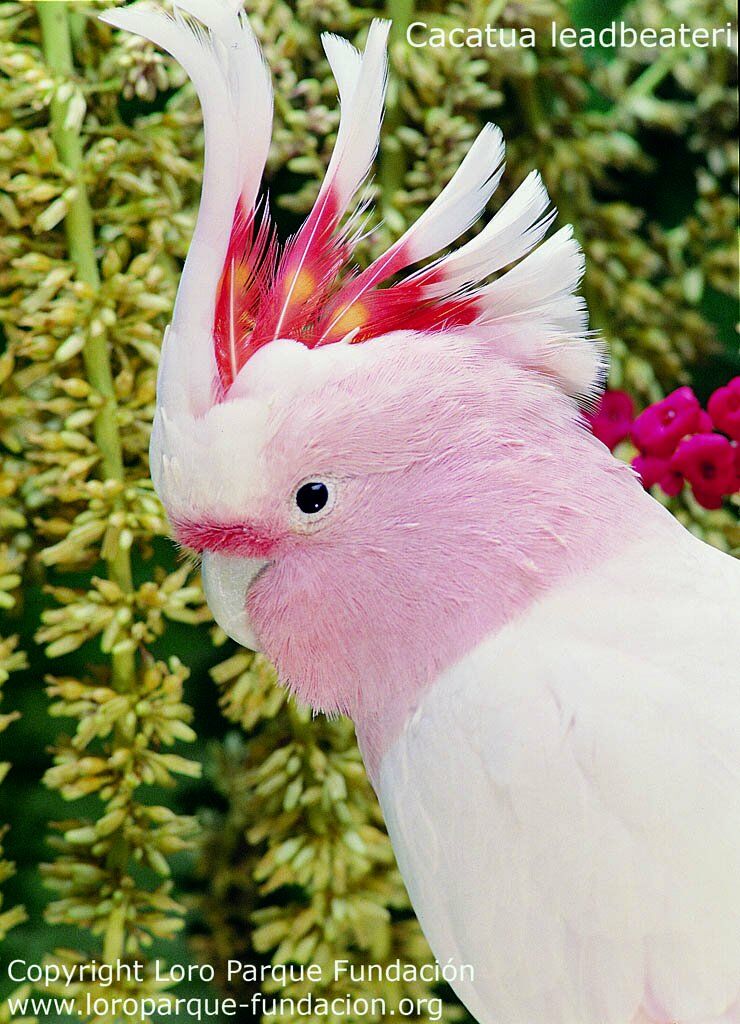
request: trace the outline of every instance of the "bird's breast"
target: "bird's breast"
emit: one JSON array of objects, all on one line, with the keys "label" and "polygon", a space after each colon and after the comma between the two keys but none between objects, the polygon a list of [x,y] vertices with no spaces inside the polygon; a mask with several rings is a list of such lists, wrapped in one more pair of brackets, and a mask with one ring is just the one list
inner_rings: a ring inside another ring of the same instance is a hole
[{"label": "bird's breast", "polygon": [[740,572],[736,563],[681,531],[659,546],[643,545],[587,577],[572,580],[447,669],[421,697],[379,763],[375,783],[397,859],[418,917],[437,959],[473,967],[475,979],[452,985],[481,1024],[546,1021],[550,1024],[628,1024],[646,1005],[656,1021],[722,1021],[740,997],[740,799],[738,795],[740,700],[736,679],[740,609]]}]

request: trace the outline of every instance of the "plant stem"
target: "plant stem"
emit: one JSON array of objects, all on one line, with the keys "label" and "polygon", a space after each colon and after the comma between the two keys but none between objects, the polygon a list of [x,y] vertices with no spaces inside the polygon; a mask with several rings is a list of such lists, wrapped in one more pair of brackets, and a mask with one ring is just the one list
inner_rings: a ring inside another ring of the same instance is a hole
[{"label": "plant stem", "polygon": [[[70,173],[74,184],[75,195],[70,201],[65,223],[69,255],[76,268],[79,279],[88,285],[95,294],[99,291],[101,282],[95,254],[95,240],[92,214],[84,181],[82,144],[77,129],[66,124],[69,98],[60,99],[57,93],[51,103],[51,132],[60,160]],[[117,404],[107,341],[103,330],[90,330],[82,352],[88,380],[104,400],[94,424],[94,438],[101,455],[101,467],[105,478],[123,481],[125,477],[121,439],[118,427]],[[48,0],[38,5],[38,14],[41,26],[44,52],[49,68],[65,79],[71,79],[74,73],[72,50],[67,5],[56,0]],[[132,589],[131,561],[128,552],[120,549],[108,561],[109,576],[126,592]],[[119,678],[125,662],[125,674],[130,680],[133,669],[133,658],[114,656],[114,677]]]},{"label": "plant stem", "polygon": [[[403,186],[406,170],[405,151],[396,136],[397,130],[403,122],[403,114],[400,106],[398,81],[390,79],[387,108],[385,118],[385,141],[381,154],[378,178],[382,194],[384,207],[391,206],[395,195]],[[404,43],[406,32],[414,14],[414,0],[386,0],[386,14],[392,21],[389,50],[392,57],[395,48]]]},{"label": "plant stem", "polygon": [[414,0],[386,0],[386,16],[392,20],[390,36],[391,45],[397,42],[405,40],[406,32],[410,24],[414,13],[415,5]]},{"label": "plant stem", "polygon": [[[94,296],[100,291],[101,281],[95,253],[95,239],[93,217],[84,181],[82,144],[77,129],[67,122],[69,98],[60,98],[58,90],[50,105],[50,130],[60,160],[70,174],[74,185],[74,196],[70,201],[65,221],[68,252],[79,279],[89,286]],[[125,478],[122,443],[118,425],[117,404],[108,344],[102,324],[88,331],[82,354],[88,380],[103,400],[94,424],[94,438],[101,457],[101,468],[104,478],[124,482]],[[74,75],[73,54],[67,3],[48,0],[38,5],[44,54],[50,69],[64,81],[70,81]],[[125,936],[124,923],[125,907],[122,903],[110,916],[104,942],[104,956],[109,963],[123,956]],[[111,654],[112,684],[122,692],[133,690],[136,682],[136,661],[133,651],[122,651]],[[108,575],[125,593],[133,589],[131,560],[128,551],[120,548],[106,560]],[[121,875],[125,873],[130,854],[129,845],[120,834],[115,841],[108,859],[109,870]]]},{"label": "plant stem", "polygon": [[618,105],[622,107],[627,106],[632,99],[651,95],[657,87],[671,72],[678,59],[675,51],[669,51],[644,70],[632,83],[625,92]]}]

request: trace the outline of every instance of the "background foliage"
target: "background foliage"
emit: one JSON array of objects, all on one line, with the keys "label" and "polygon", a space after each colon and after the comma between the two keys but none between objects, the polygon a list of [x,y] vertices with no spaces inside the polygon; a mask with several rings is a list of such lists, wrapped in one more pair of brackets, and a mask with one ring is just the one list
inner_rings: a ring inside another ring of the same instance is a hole
[{"label": "background foliage", "polygon": [[[180,69],[152,47],[114,32],[96,20],[93,3],[0,2],[0,321],[5,346],[0,361],[0,530],[0,685],[4,684],[3,751],[0,820],[11,824],[0,866],[2,959],[83,961],[87,958],[163,957],[170,962],[327,962],[334,959],[424,962],[430,956],[412,916],[348,722],[314,719],[283,697],[266,663],[234,647],[210,622],[194,567],[177,559],[148,477],[147,450],[158,351],[197,210],[203,131],[197,102]],[[370,17],[384,10],[395,18],[389,107],[375,188],[382,224],[366,243],[366,257],[400,233],[448,180],[484,120],[497,120],[508,139],[508,171],[496,207],[534,166],[541,170],[564,221],[572,221],[587,251],[585,294],[612,353],[611,386],[627,389],[641,406],[688,381],[702,398],[737,371],[737,147],[736,55],[727,48],[660,50],[552,50],[550,23],[600,26],[618,17],[635,26],[722,25],[735,18],[731,0],[549,0],[425,3],[335,0],[249,0],[247,5],[267,53],[277,89],[275,138],[269,165],[270,190],[283,234],[294,229],[316,192],[337,126],[335,91],[318,39],[327,28],[361,42]],[[542,43],[533,50],[410,49],[403,28],[413,16],[436,25],[535,26]],[[692,529],[728,550],[740,542],[732,509],[704,512],[684,493],[670,505]],[[427,993],[423,984],[385,986],[388,1001]],[[384,986],[357,983],[357,992],[373,993]],[[463,1016],[450,997],[447,1020]]]}]

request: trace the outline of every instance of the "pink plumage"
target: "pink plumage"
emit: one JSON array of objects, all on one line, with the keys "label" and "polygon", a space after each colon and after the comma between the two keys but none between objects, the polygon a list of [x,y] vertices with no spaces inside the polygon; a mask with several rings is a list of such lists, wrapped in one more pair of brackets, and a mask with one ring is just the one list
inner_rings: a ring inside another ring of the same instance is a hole
[{"label": "pink plumage", "polygon": [[206,127],[206,168],[200,215],[162,355],[151,452],[152,478],[180,541],[202,551],[205,592],[215,617],[230,637],[271,657],[284,684],[318,710],[351,714],[412,902],[436,957],[452,965],[473,964],[476,977],[455,982],[456,991],[481,1024],[732,1024],[740,1022],[740,689],[737,685],[740,582],[737,563],[696,540],[643,491],[635,475],[586,429],[579,405],[597,395],[605,372],[602,348],[588,332],[585,304],[576,292],[585,265],[579,245],[567,226],[543,241],[555,217],[540,178],[532,173],[471,242],[440,256],[483,212],[503,171],[503,139],[494,125],[485,127],[447,187],[395,245],[362,272],[351,264],[362,190],[376,151],[385,93],[387,22],[372,23],[363,55],[335,35],[324,38],[343,111],[335,148],[314,209],[295,238],[279,251],[256,201],[273,109],[268,76],[246,18],[233,0],[181,0],[179,7],[209,29],[196,31],[176,5],[174,16],[127,6],[104,17],[158,41],[181,61],[199,89]]}]

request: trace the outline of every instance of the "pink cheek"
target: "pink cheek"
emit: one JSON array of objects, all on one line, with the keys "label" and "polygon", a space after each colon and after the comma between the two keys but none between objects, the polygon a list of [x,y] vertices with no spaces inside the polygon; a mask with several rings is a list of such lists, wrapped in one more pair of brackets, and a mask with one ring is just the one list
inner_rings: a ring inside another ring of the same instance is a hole
[{"label": "pink cheek", "polygon": [[246,599],[246,609],[247,615],[264,654],[273,662],[277,662],[279,658],[281,639],[281,620],[279,595],[280,591],[276,586],[273,576],[276,570],[272,565],[258,578],[250,589]]},{"label": "pink cheek", "polygon": [[294,661],[300,650],[315,644],[317,632],[321,634],[320,623],[322,610],[319,592],[314,593],[311,585],[319,586],[315,576],[315,569],[305,557],[305,551],[302,547],[304,537],[292,537],[282,543],[274,563],[266,568],[250,589],[246,603],[247,613],[265,654],[283,671],[291,675],[298,669]]},{"label": "pink cheek", "polygon": [[268,612],[273,613],[277,603],[283,591],[282,570],[281,572],[282,559],[278,558],[264,567],[250,588],[247,597],[247,609],[250,613],[263,616]]}]

